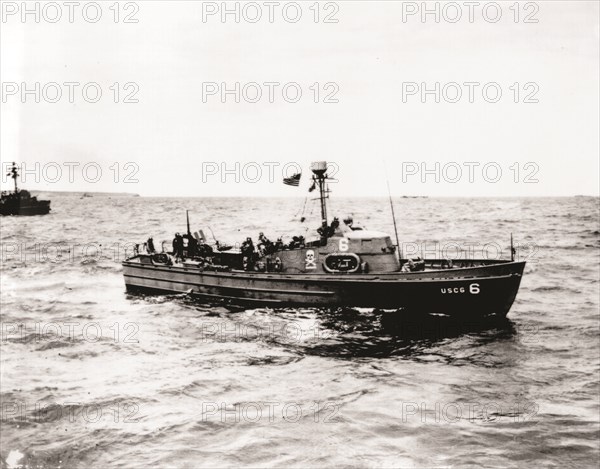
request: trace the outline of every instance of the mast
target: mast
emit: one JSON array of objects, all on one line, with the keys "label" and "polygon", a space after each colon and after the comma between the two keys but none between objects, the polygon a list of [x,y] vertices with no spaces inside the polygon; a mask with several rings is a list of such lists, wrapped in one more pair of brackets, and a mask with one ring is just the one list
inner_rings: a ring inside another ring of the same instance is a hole
[{"label": "mast", "polygon": [[328,178],[326,173],[327,169],[327,163],[324,161],[320,161],[318,162],[313,162],[311,165],[311,169],[314,174],[313,179],[317,184],[319,188],[320,194],[320,199],[321,217],[322,227],[328,227],[326,199],[328,191],[326,185],[326,181]]},{"label": "mast", "polygon": [[17,181],[18,175],[19,177],[18,170],[18,169],[15,162],[13,162],[12,165],[11,171],[9,174],[13,179],[14,180],[15,192],[16,194],[18,192]]}]

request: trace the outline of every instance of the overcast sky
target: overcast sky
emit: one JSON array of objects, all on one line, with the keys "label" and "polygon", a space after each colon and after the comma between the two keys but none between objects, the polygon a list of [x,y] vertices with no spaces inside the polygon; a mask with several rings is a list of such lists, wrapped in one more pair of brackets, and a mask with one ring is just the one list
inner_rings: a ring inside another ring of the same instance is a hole
[{"label": "overcast sky", "polygon": [[[68,6],[57,2],[63,16],[57,21],[57,6],[44,7],[44,2],[28,2],[31,9],[40,4],[39,24],[33,12],[22,18],[21,2],[2,2],[0,69],[2,84],[1,163],[15,160],[31,170],[39,163],[39,183],[32,171],[23,185],[30,189],[135,192],[146,196],[303,195],[308,185],[309,163],[313,160],[332,161],[337,172],[336,195],[385,196],[387,177],[396,195],[463,196],[494,196],[599,195],[599,3],[595,1],[543,1],[511,9],[512,2],[500,2],[500,20],[495,7],[469,9],[462,1],[449,6],[439,2],[439,23],[433,14],[421,17],[421,2],[389,2],[345,1],[321,3],[317,23],[312,2],[300,2],[301,19],[293,23],[299,9],[281,2],[269,20],[269,7],[262,2],[240,9],[239,24],[233,14],[220,17],[221,2],[179,1],[140,1],[119,7],[118,23],[111,2],[101,2],[101,18],[94,24],[95,8],[75,9],[70,23]],[[290,176],[294,168],[295,162],[305,169],[300,189],[281,183],[284,164]],[[221,83],[232,89],[240,82],[240,103],[232,93],[222,103]],[[434,93],[421,96],[422,83],[432,91],[439,82],[439,104]],[[34,93],[22,95],[23,85],[33,90],[40,83],[39,104]],[[255,103],[257,87],[250,83],[259,83],[263,97]],[[92,102],[98,86],[103,94],[97,103]],[[78,83],[70,100],[68,82]],[[98,84],[87,88],[87,101],[81,90],[86,83]],[[236,161],[239,165],[239,182],[235,182]],[[259,6],[263,16],[253,23]],[[297,87],[303,93],[293,104]],[[498,88],[503,94],[494,104]],[[268,90],[275,90],[271,104]]]}]

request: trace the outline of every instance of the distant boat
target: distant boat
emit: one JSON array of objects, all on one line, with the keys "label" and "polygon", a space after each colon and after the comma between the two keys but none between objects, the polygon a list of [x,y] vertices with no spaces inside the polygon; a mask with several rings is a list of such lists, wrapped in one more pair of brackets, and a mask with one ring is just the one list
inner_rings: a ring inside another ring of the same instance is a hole
[{"label": "distant boat", "polygon": [[350,217],[341,223],[335,217],[330,225],[327,218],[327,162],[312,163],[313,186],[320,189],[321,222],[316,239],[310,241],[296,235],[287,246],[279,239],[275,244],[261,235],[257,249],[248,237],[240,249],[220,250],[218,244],[208,245],[205,236],[192,236],[188,219],[187,234],[179,238],[176,250],[157,253],[153,248],[153,241],[149,238],[150,247],[123,261],[123,273],[127,290],[154,293],[190,293],[207,299],[272,306],[362,307],[404,310],[407,314],[426,313],[482,317],[493,315],[505,317],[517,295],[526,262],[514,262],[514,249],[510,260],[492,260],[406,259],[401,256],[397,234],[395,245],[388,234],[359,228]]},{"label": "distant boat", "polygon": [[14,162],[13,163],[10,171],[7,175],[13,178],[15,187],[14,192],[3,192],[0,196],[0,215],[12,215],[16,216],[39,215],[44,215],[50,213],[50,201],[46,200],[38,200],[37,197],[33,196],[26,190],[19,190],[17,183],[17,179],[19,175],[18,168]]},{"label": "distant boat", "polygon": [[93,196],[87,193],[85,193],[79,198],[81,199],[85,198],[89,198],[93,197]]}]

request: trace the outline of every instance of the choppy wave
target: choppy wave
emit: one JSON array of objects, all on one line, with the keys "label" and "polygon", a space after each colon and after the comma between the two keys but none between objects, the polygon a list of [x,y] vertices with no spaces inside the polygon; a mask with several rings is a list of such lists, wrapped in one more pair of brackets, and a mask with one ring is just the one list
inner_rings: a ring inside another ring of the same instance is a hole
[{"label": "choppy wave", "polygon": [[[598,198],[521,199],[399,199],[396,204],[402,241],[419,245],[447,240],[479,245],[498,242],[507,258],[510,232],[528,263],[518,297],[507,320],[467,324],[439,317],[414,320],[394,312],[362,309],[253,308],[201,303],[185,295],[146,296],[125,294],[120,264],[132,242],[142,242],[151,234],[155,240],[168,240],[184,227],[186,207],[196,229],[210,227],[223,242],[237,243],[247,235],[305,234],[319,224],[314,207],[306,209],[307,223],[298,222],[303,199],[105,199],[56,196],[48,217],[2,218],[3,255],[1,287],[2,311],[1,467],[77,468],[98,467],[495,467],[596,467],[598,461],[600,366],[598,337],[599,303],[599,253]],[[332,213],[348,215],[372,229],[393,232],[387,202],[375,199],[332,199]]]}]

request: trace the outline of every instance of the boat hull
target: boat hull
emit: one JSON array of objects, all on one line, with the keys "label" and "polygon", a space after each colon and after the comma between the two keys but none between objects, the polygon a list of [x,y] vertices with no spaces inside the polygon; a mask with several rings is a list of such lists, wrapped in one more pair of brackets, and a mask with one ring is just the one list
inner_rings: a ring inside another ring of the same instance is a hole
[{"label": "boat hull", "polygon": [[404,273],[335,275],[331,274],[302,275],[235,271],[227,272],[199,271],[198,267],[150,265],[128,260],[123,263],[125,283],[128,291],[139,291],[149,293],[189,293],[210,299],[275,306],[299,306],[332,307],[343,306],[390,309],[404,309],[411,312],[469,316],[505,316],[511,308],[518,291],[525,263],[520,261],[466,268]]},{"label": "boat hull", "polygon": [[0,207],[0,215],[26,216],[43,215],[47,215],[50,211],[50,201],[39,201],[35,204],[19,204],[21,205],[13,204],[7,204]]}]

